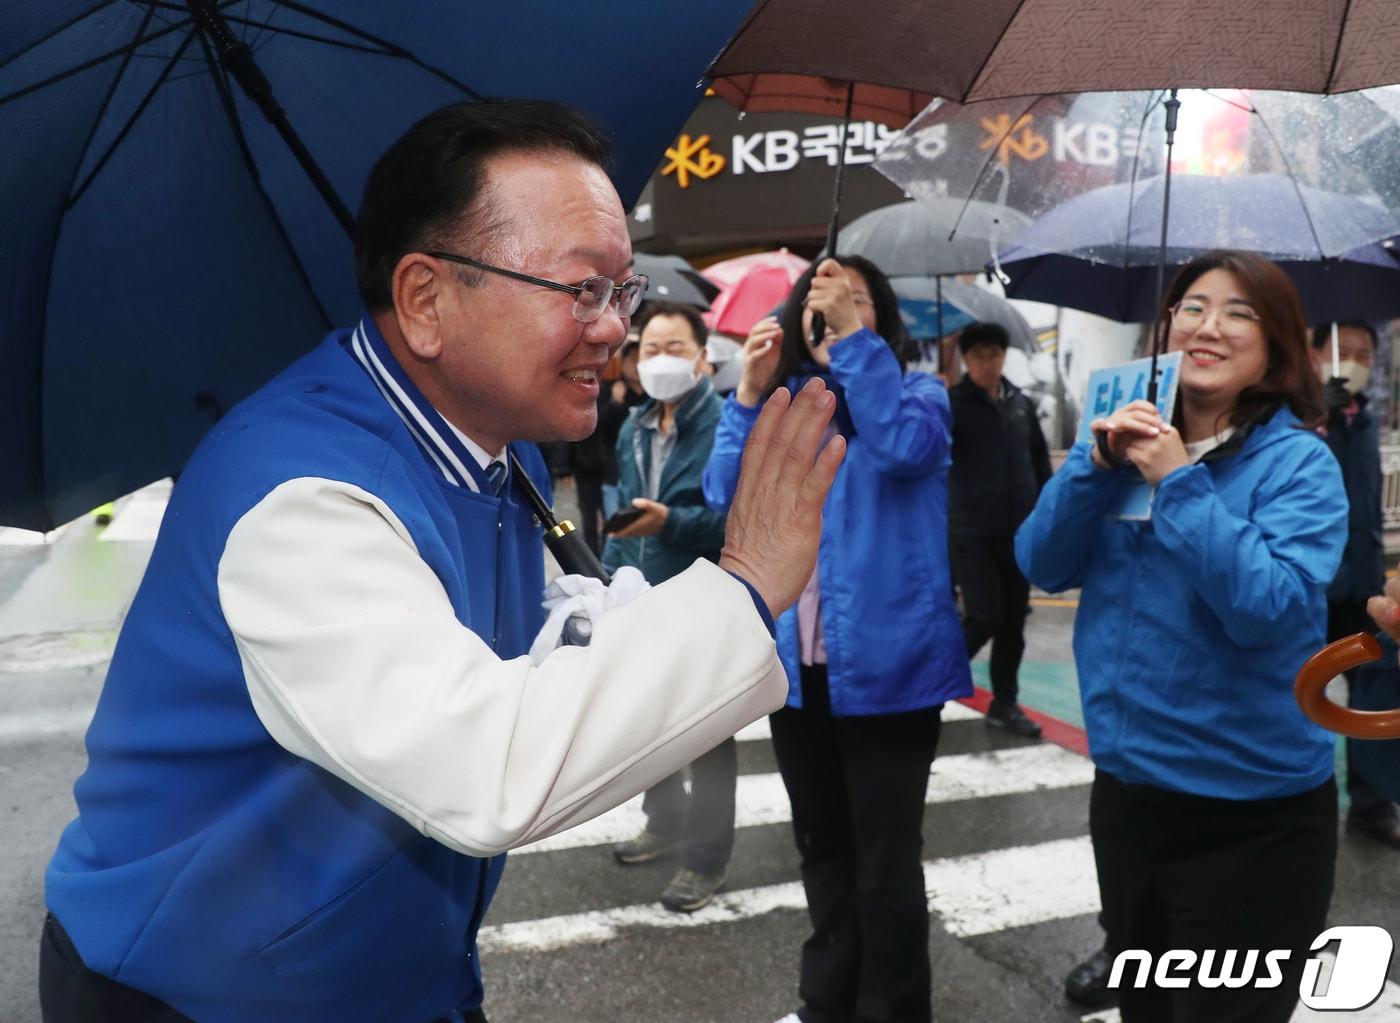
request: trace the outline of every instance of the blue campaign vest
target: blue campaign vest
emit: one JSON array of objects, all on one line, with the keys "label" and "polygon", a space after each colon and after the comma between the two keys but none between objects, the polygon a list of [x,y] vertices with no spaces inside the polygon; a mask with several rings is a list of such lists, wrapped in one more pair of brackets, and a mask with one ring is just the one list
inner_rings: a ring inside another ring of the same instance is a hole
[{"label": "blue campaign vest", "polygon": [[[455,853],[334,776],[276,745],[256,716],[217,593],[217,567],[229,533],[240,517],[283,481],[306,476],[346,481],[379,497],[394,511],[443,585],[459,620],[507,658],[524,654],[542,623],[543,554],[539,529],[509,491],[501,499],[449,481],[350,350],[356,334],[389,355],[367,319],[368,331],[338,331],[225,417],[202,443],[174,490],[152,557],[121,634],[88,737],[89,766],[74,788],[80,816],[65,830],[46,875],[46,900],[91,969],[154,995],[203,1023],[341,1023],[349,1019],[419,1023],[478,1006],[483,995],[474,937],[504,867],[504,856],[484,860]],[[548,483],[538,450],[527,444],[511,447],[534,481]]]}]

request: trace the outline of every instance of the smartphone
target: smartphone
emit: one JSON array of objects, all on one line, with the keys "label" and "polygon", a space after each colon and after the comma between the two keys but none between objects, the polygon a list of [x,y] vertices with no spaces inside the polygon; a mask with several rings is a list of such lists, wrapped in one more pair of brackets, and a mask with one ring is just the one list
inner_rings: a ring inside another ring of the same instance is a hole
[{"label": "smartphone", "polygon": [[632,524],[645,514],[644,509],[632,507],[622,509],[613,514],[604,524],[605,532],[614,533],[623,529]]}]

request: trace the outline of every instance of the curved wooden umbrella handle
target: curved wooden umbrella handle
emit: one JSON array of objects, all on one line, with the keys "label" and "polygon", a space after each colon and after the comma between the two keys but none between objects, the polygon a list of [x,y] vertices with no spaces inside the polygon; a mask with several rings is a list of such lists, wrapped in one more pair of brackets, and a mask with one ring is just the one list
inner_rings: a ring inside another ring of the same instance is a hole
[{"label": "curved wooden umbrella handle", "polygon": [[1382,653],[1379,643],[1370,634],[1358,633],[1329,644],[1306,661],[1298,673],[1295,683],[1295,698],[1305,714],[1326,729],[1352,738],[1363,739],[1384,739],[1400,737],[1400,708],[1383,711],[1361,711],[1342,707],[1327,698],[1324,687],[1335,677],[1352,668],[1378,659]]}]

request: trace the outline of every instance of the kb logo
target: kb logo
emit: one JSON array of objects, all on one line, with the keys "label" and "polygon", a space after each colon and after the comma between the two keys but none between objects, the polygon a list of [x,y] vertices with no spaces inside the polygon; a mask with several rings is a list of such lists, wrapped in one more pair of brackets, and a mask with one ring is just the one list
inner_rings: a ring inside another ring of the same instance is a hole
[{"label": "kb logo", "polygon": [[[1393,953],[1393,938],[1384,928],[1373,926],[1336,926],[1323,931],[1312,943],[1310,952],[1317,953],[1337,942],[1336,956],[1329,977],[1322,979],[1323,959],[1311,954],[1304,966],[1299,988],[1300,1000],[1308,1009],[1338,1011],[1363,1009],[1375,1002],[1382,992]],[[1159,988],[1186,988],[1195,983],[1205,988],[1277,988],[1283,981],[1282,965],[1291,957],[1291,950],[1247,951],[1206,949],[1199,954],[1193,950],[1170,950],[1161,955],[1154,964],[1150,951],[1129,948],[1116,956],[1109,979],[1109,988],[1119,989],[1131,963],[1138,967],[1130,985],[1135,988],[1146,988],[1150,976]]]}]

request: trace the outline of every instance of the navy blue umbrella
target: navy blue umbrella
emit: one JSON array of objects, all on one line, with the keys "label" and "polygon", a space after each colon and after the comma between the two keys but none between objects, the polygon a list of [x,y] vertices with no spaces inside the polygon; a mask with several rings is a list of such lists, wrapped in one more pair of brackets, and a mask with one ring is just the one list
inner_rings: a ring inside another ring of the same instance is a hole
[{"label": "navy blue umbrella", "polygon": [[[1346,252],[1331,252],[1318,235],[1321,226],[1380,239],[1390,234],[1395,214],[1367,202],[1298,184],[1286,176],[1265,174],[1228,177],[1177,174],[1172,179],[1172,205],[1167,234],[1166,265],[1168,272],[1210,249],[1225,248],[1252,251],[1278,262],[1298,286],[1310,323],[1346,319],[1388,319],[1400,314],[1400,265],[1380,242]],[[1038,219],[999,254],[1000,267],[1009,278],[1007,297],[1048,302],[1095,313],[1124,322],[1153,322],[1156,318],[1156,279],[1162,221],[1162,179],[1107,186],[1076,196]]]},{"label": "navy blue umbrella", "polygon": [[[180,467],[213,419],[336,326],[359,314],[346,228],[373,159],[415,120],[442,104],[491,95],[552,99],[580,105],[614,133],[620,158],[613,177],[626,204],[634,199],[698,98],[697,79],[744,15],[750,0],[674,6],[624,0],[601,9],[530,0],[502,6],[427,0],[186,0],[182,2],[10,0],[0,11],[0,351],[0,523],[43,530]],[[643,77],[625,54],[646,58]]]}]

